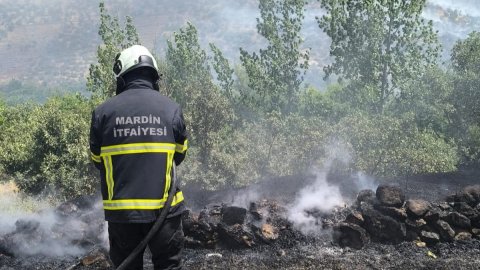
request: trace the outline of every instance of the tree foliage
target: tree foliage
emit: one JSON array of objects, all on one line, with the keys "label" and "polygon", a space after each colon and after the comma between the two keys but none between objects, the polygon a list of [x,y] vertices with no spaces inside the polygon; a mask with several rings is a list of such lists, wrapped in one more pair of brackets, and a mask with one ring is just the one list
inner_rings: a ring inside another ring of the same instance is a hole
[{"label": "tree foliage", "polygon": [[249,79],[248,84],[251,89],[241,93],[243,101],[252,109],[262,112],[281,112],[286,113],[294,111],[300,86],[303,81],[303,75],[308,67],[309,51],[301,49],[302,41],[300,33],[304,16],[305,0],[261,0],[259,4],[260,16],[257,20],[257,30],[268,42],[267,48],[251,54],[240,48],[240,59]]},{"label": "tree foliage", "polygon": [[458,161],[455,145],[429,130],[422,131],[417,128],[412,117],[401,119],[389,116],[372,116],[357,113],[344,118],[340,121],[335,129],[339,138],[350,146],[353,154],[353,169],[365,172],[370,175],[386,177],[454,171]]},{"label": "tree foliage", "polygon": [[214,55],[213,60],[213,67],[217,75],[217,79],[221,88],[222,88],[226,96],[231,100],[233,99],[232,94],[233,96],[232,90],[233,92],[234,78],[233,80],[234,69],[230,67],[229,61],[225,57],[219,48],[214,45],[216,44],[210,43],[210,48]]},{"label": "tree foliage", "polygon": [[[310,86],[302,88],[303,76],[308,67],[309,51],[302,49],[301,28],[304,17],[305,0],[260,0],[260,16],[257,20],[257,31],[266,41],[267,47],[254,54],[240,48],[240,62],[233,68],[216,44],[210,44],[209,53],[200,46],[197,29],[190,23],[172,34],[165,56],[157,58],[163,78],[160,91],[175,100],[182,106],[190,135],[188,157],[179,170],[181,180],[187,184],[196,184],[208,189],[244,186],[261,178],[297,174],[327,162],[330,142],[343,143],[352,163],[342,169],[352,172],[359,171],[381,178],[453,171],[458,166],[480,161],[480,67],[480,35],[476,32],[456,44],[452,52],[452,65],[445,67],[435,65],[439,47],[431,23],[420,18],[425,1],[401,0],[344,1],[320,0],[327,12],[317,23],[332,39],[331,54],[335,61],[325,69],[327,77],[336,74],[342,79],[320,90]],[[118,18],[108,14],[104,4],[100,3],[100,34],[103,43],[98,47],[96,64],[90,66],[87,87],[93,94],[90,98],[72,95],[51,98],[44,104],[0,105],[0,173],[13,176],[22,190],[35,194],[45,189],[55,189],[65,198],[95,192],[98,180],[88,157],[88,136],[90,113],[95,104],[115,93],[115,84],[112,67],[115,56],[120,50],[140,41],[132,20],[127,16],[124,27]],[[12,86],[21,89],[21,82],[12,81]]]},{"label": "tree foliage", "polygon": [[89,74],[87,77],[87,90],[91,92],[95,95],[103,99],[113,96],[115,94],[116,84],[112,70],[115,57],[120,51],[136,44],[140,44],[139,38],[131,17],[126,17],[125,25],[122,29],[118,18],[107,13],[104,2],[100,2],[99,6],[100,10],[100,24],[98,33],[104,43],[97,47],[97,64],[91,64],[89,68]]},{"label": "tree foliage", "polygon": [[97,186],[94,172],[89,160],[88,141],[89,117],[92,107],[85,98],[76,95],[70,96],[53,98],[43,105],[33,105],[13,107],[8,108],[5,114],[5,121],[2,125],[1,148],[1,158],[4,171],[8,174],[15,176],[16,183],[23,191],[34,194],[44,191],[45,189],[57,192],[67,199],[80,195],[92,194]]},{"label": "tree foliage", "polygon": [[208,181],[205,179],[216,179],[209,182],[220,182],[227,176],[233,173],[228,171],[228,167],[224,166],[225,162],[219,158],[229,150],[223,147],[224,143],[230,135],[231,131],[230,125],[234,116],[233,110],[227,98],[213,81],[206,52],[202,49],[199,43],[197,30],[193,24],[189,23],[185,27],[174,33],[172,41],[167,41],[166,66],[166,92],[182,106],[186,120],[187,127],[190,135],[189,169],[184,172],[183,177],[189,182]]},{"label": "tree foliage", "polygon": [[326,11],[325,15],[317,19],[319,26],[332,40],[330,48],[330,55],[334,58],[334,62],[324,68],[326,76],[336,74],[343,78],[359,84],[353,89],[362,89],[364,86],[367,92],[373,91],[369,96],[376,112],[383,112],[385,104],[399,91],[403,90],[405,82],[414,78],[423,73],[426,68],[435,64],[439,53],[439,43],[431,21],[425,21],[422,17],[422,11],[426,0],[377,0],[369,1],[355,0],[351,1],[319,0]]},{"label": "tree foliage", "polygon": [[473,73],[480,76],[480,32],[473,31],[475,32],[470,33],[468,37],[464,40],[460,40],[455,44],[451,54],[452,61],[453,67],[457,72],[464,73]]},{"label": "tree foliage", "polygon": [[480,147],[479,143],[480,115],[480,32],[472,32],[466,39],[458,41],[452,50],[451,58],[454,71],[452,103],[456,111],[453,128],[456,133],[456,138],[464,156],[466,163],[472,163],[480,164]]}]

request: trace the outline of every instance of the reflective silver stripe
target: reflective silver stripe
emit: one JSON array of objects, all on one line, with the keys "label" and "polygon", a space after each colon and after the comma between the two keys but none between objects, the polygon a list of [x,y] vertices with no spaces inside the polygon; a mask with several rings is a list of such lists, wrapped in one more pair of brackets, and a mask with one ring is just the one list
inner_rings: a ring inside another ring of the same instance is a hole
[{"label": "reflective silver stripe", "polygon": [[186,138],[183,144],[176,143],[176,147],[175,151],[182,154],[188,149],[188,141]]},{"label": "reflective silver stripe", "polygon": [[99,155],[95,155],[92,151],[91,154],[91,159],[95,162],[100,163],[101,161],[100,157]]},{"label": "reflective silver stripe", "polygon": [[159,152],[163,152],[167,153],[170,152],[174,152],[176,147],[175,144],[167,143],[135,143],[131,144],[127,144],[108,146],[101,148],[101,156],[112,155],[131,154],[138,153]]},{"label": "reflective silver stripe", "polygon": [[161,200],[159,200],[155,202],[140,202],[142,201],[134,202],[118,202],[112,201],[108,202],[104,202],[104,206],[115,207],[161,207],[163,206],[165,202]]},{"label": "reflective silver stripe", "polygon": [[[105,210],[147,210],[158,209],[163,208],[166,201],[166,199],[121,199],[119,200],[104,200],[103,205]],[[176,193],[172,202],[172,207],[184,201],[183,193],[180,191]]]}]

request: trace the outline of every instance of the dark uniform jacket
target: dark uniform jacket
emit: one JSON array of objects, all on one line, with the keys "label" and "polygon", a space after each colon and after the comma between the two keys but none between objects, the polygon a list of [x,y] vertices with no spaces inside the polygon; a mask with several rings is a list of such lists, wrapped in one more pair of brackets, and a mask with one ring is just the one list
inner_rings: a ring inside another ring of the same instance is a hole
[{"label": "dark uniform jacket", "polygon": [[[155,221],[160,210],[166,202],[173,175],[174,164],[179,165],[184,159],[187,148],[187,134],[181,109],[178,104],[154,90],[151,81],[138,79],[128,83],[122,92],[103,103],[94,110],[92,117],[90,135],[90,143],[91,157],[101,174],[101,190],[106,220],[111,222],[130,223],[145,223]],[[183,193],[177,189],[169,216],[181,214],[185,208],[183,202]]]}]

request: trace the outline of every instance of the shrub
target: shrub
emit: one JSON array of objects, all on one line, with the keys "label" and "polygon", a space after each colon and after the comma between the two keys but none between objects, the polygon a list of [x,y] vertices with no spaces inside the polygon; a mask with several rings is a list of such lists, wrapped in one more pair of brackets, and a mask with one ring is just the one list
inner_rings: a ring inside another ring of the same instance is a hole
[{"label": "shrub", "polygon": [[446,172],[455,170],[458,162],[458,158],[455,145],[429,130],[419,130],[411,118],[403,119],[380,115],[353,114],[341,120],[335,129],[335,135],[350,145],[353,152],[353,169],[363,171],[371,175],[382,176],[396,176],[440,172]]},{"label": "shrub", "polygon": [[85,98],[78,96],[67,96],[49,99],[46,104],[15,107],[9,109],[6,115],[8,119],[4,125],[1,143],[2,153],[2,164],[6,172],[15,176],[16,184],[25,192],[34,194],[49,189],[67,198],[85,194],[94,193],[97,180],[89,160],[88,139],[91,110],[92,106]]}]

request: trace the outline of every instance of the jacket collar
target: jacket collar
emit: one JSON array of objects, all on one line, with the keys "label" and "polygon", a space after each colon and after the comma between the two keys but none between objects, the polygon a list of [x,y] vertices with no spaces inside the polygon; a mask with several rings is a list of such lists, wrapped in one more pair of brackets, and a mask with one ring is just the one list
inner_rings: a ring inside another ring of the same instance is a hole
[{"label": "jacket collar", "polygon": [[117,82],[117,94],[119,94],[128,90],[135,89],[146,89],[155,90],[153,83],[150,78],[138,76],[138,77],[132,79],[128,78],[122,83],[124,84],[119,86]]}]

